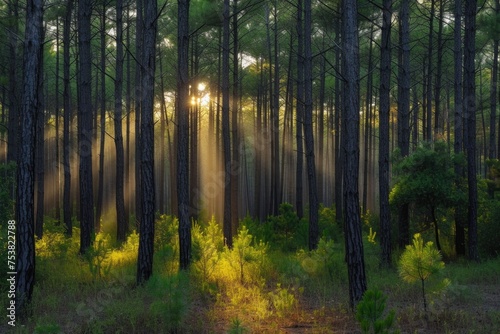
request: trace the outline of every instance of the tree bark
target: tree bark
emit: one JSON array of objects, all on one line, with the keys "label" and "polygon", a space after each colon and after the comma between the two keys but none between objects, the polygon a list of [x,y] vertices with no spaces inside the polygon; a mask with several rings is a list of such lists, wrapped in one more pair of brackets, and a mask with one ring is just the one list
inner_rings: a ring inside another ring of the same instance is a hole
[{"label": "tree bark", "polygon": [[66,5],[66,10],[64,19],[63,38],[63,105],[64,109],[63,140],[63,155],[64,177],[63,202],[63,220],[66,231],[66,235],[70,237],[72,234],[72,215],[71,192],[71,167],[70,163],[71,159],[70,133],[71,115],[70,77],[70,38],[71,22],[74,0],[69,0]]},{"label": "tree bark", "polygon": [[80,253],[84,254],[91,245],[94,228],[94,202],[92,170],[92,118],[91,91],[92,79],[91,70],[92,66],[91,53],[91,24],[92,4],[91,0],[82,0],[78,2],[78,32],[79,70],[78,83],[79,97],[78,106],[78,136],[79,158],[80,214]]},{"label": "tree bark", "polygon": [[305,151],[307,168],[309,197],[309,250],[317,249],[319,239],[318,214],[319,207],[316,178],[316,171],[314,151],[314,144],[312,120],[312,111],[313,107],[312,94],[312,47],[311,42],[312,30],[311,7],[311,0],[304,0],[304,122],[303,126],[305,141]]},{"label": "tree bark", "polygon": [[[400,18],[400,31],[399,36],[400,40],[398,72],[398,146],[401,152],[402,157],[408,156],[410,148],[410,58],[410,37],[409,14],[409,0],[402,0],[399,14]],[[403,204],[399,209],[398,219],[399,233],[398,240],[399,246],[402,250],[410,242],[409,229],[409,205]]]},{"label": "tree bark", "polygon": [[389,145],[390,107],[390,90],[391,68],[391,30],[392,8],[392,0],[383,0],[383,18],[381,48],[380,81],[380,98],[379,121],[380,125],[379,144],[379,183],[380,205],[380,221],[381,243],[381,265],[388,268],[391,264],[391,222],[389,202],[389,186],[390,179],[389,175],[390,171],[389,166]]},{"label": "tree bark", "polygon": [[177,89],[177,188],[179,227],[180,259],[180,268],[184,270],[188,269],[191,259],[191,229],[189,217],[189,122],[188,118],[189,110],[189,84],[190,84],[188,68],[189,34],[189,0],[178,0],[178,56]]},{"label": "tree bark", "polygon": [[149,279],[152,274],[153,265],[154,239],[155,199],[154,166],[154,124],[153,120],[154,104],[155,65],[156,53],[157,15],[157,5],[156,1],[144,1],[143,28],[143,52],[141,60],[141,81],[143,97],[141,104],[141,140],[140,144],[141,150],[141,189],[140,193],[141,199],[142,212],[140,224],[139,251],[137,265],[137,285],[142,284]]},{"label": "tree bark", "polygon": [[231,207],[232,203],[231,192],[231,152],[229,120],[229,66],[230,10],[229,0],[224,0],[223,13],[223,26],[222,49],[222,132],[223,140],[224,162],[225,177],[224,188],[224,207],[223,232],[226,245],[230,248],[232,248],[232,244]]},{"label": "tree bark", "polygon": [[353,310],[367,288],[364,261],[359,202],[358,182],[359,162],[359,48],[357,20],[357,2],[353,0],[344,0],[342,4],[342,70],[344,82],[343,93],[344,124],[345,133],[343,133],[344,169],[345,233],[346,260],[348,268],[350,305]]},{"label": "tree bark", "polygon": [[465,24],[464,45],[464,99],[465,103],[464,110],[467,129],[467,171],[469,200],[468,215],[468,238],[469,258],[474,261],[479,261],[477,230],[477,213],[478,208],[477,187],[476,146],[476,112],[475,81],[475,59],[476,47],[475,42],[476,22],[477,0],[465,0],[465,13],[464,20]]},{"label": "tree bark", "polygon": [[25,48],[23,61],[24,65],[22,105],[21,110],[21,127],[18,166],[17,211],[17,220],[16,241],[17,245],[16,280],[16,312],[19,317],[25,314],[27,305],[31,301],[35,277],[35,251],[34,228],[34,191],[35,145],[37,114],[41,112],[39,97],[40,78],[42,69],[43,35],[43,1],[39,0],[27,1],[26,10]]},{"label": "tree bark", "polygon": [[117,226],[117,240],[119,243],[126,241],[128,230],[128,222],[125,209],[124,188],[124,154],[122,128],[122,113],[123,63],[124,58],[123,51],[123,0],[116,0],[116,64],[115,87],[115,109],[114,122],[115,132],[116,168],[116,200]]},{"label": "tree bark", "polygon": [[304,102],[304,66],[303,43],[303,22],[302,18],[303,14],[303,5],[302,0],[298,0],[297,9],[297,21],[296,25],[297,37],[297,86],[296,119],[296,147],[297,151],[296,170],[296,176],[295,180],[296,184],[296,208],[298,217],[302,218],[304,214],[303,201],[303,154],[304,156],[303,147],[303,124]]}]

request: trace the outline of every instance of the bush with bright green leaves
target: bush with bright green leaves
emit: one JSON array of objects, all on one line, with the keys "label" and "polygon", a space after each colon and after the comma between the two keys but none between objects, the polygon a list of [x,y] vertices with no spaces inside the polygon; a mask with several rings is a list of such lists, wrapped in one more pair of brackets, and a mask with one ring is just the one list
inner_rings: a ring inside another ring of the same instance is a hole
[{"label": "bush with bright green leaves", "polygon": [[395,311],[391,310],[386,316],[386,303],[387,297],[379,290],[366,290],[362,299],[357,306],[356,318],[360,324],[363,333],[383,334],[388,333],[396,333],[396,331],[392,331],[391,329],[394,323],[395,317]]},{"label": "bush with bright green leaves", "polygon": [[[441,255],[432,242],[425,243],[420,234],[416,233],[414,236],[412,245],[407,245],[405,250],[400,258],[399,265],[399,273],[401,278],[408,283],[420,283],[421,286],[424,310],[427,315],[427,303],[425,287],[425,282],[432,276],[443,270],[445,266],[444,262],[441,259]],[[450,282],[446,279],[441,287],[445,287]]]}]

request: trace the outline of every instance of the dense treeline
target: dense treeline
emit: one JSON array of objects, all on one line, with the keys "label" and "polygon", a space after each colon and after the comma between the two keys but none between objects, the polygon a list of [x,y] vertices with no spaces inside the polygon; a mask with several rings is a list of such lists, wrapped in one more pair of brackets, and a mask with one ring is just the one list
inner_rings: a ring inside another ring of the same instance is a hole
[{"label": "dense treeline", "polygon": [[[263,222],[270,216],[278,216],[282,203],[291,203],[299,218],[305,217],[309,225],[308,249],[316,250],[322,230],[318,221],[320,206],[336,208],[332,223],[343,227],[352,306],[360,300],[366,288],[362,238],[362,215],[375,214],[381,242],[381,264],[391,266],[393,248],[410,244],[411,233],[429,229],[438,236],[451,234],[451,255],[480,259],[481,225],[487,220],[478,207],[478,202],[494,207],[498,183],[500,144],[498,110],[498,53],[500,34],[500,0],[358,1],[269,1],[249,0],[156,2],[123,0],[71,1],[28,2],[4,1],[0,4],[1,25],[0,40],[0,162],[17,164],[1,167],[6,180],[17,178],[17,188],[10,186],[1,197],[8,204],[2,212],[17,219],[19,294],[20,307],[32,295],[34,268],[34,237],[43,238],[43,216],[50,216],[64,226],[68,237],[79,228],[81,254],[86,254],[99,230],[113,234],[120,243],[135,229],[140,235],[137,283],[146,282],[152,273],[154,223],[161,213],[179,217],[180,269],[188,269],[191,261],[191,221],[208,221],[213,214],[222,225],[225,243],[230,248],[240,220],[248,216]],[[401,175],[420,172],[424,169],[435,173],[415,174],[431,194],[427,193]],[[453,198],[431,197],[442,191],[442,179]],[[428,152],[436,152],[450,159],[441,160]],[[403,187],[416,190],[411,195],[400,191]]]}]

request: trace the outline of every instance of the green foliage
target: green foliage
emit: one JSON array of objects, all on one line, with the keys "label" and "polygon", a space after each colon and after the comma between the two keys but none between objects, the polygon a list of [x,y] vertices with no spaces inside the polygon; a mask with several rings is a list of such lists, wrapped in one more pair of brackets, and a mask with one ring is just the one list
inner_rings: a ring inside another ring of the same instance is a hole
[{"label": "green foliage", "polygon": [[335,208],[325,207],[327,206],[320,205],[318,223],[321,236],[328,239],[332,239],[336,242],[340,242],[342,239],[342,230],[336,222],[336,215]]},{"label": "green foliage", "polygon": [[[237,236],[233,241],[233,248],[225,250],[225,255],[229,264],[236,273],[238,271],[240,283],[245,283],[245,274],[248,270],[253,277],[254,278],[260,278],[260,271],[267,260],[266,256],[268,247],[263,241],[256,242],[244,224],[240,229]],[[251,266],[251,269],[247,270],[246,266]]]},{"label": "green foliage", "polygon": [[399,205],[406,203],[415,203],[419,206],[443,206],[448,207],[462,203],[465,199],[465,194],[459,192],[455,185],[456,178],[453,167],[455,162],[463,162],[463,157],[450,154],[444,142],[436,142],[432,144],[426,142],[420,146],[410,155],[396,162],[394,166],[394,170],[396,178],[396,183],[393,188],[390,195],[390,200],[392,204]]},{"label": "green foliage", "polygon": [[241,320],[238,318],[233,318],[231,321],[231,326],[227,333],[230,334],[243,334],[248,332],[249,330],[245,327],[242,324]]},{"label": "green foliage", "polygon": [[112,265],[112,261],[108,260],[111,253],[111,249],[109,245],[110,239],[109,235],[101,233],[97,235],[96,240],[93,246],[88,249],[84,256],[89,268],[91,274],[94,280],[105,278],[109,275]]},{"label": "green foliage", "polygon": [[193,271],[202,279],[202,288],[207,287],[207,283],[212,279],[213,273],[220,259],[222,251],[224,247],[223,234],[221,229],[213,217],[205,228],[198,224],[194,224],[192,231],[192,236],[193,242],[192,247]]},{"label": "green foliage", "polygon": [[[271,300],[272,304],[276,310],[277,314],[281,317],[284,316],[293,309],[293,307],[297,305],[297,301],[294,294],[290,292],[287,288],[283,288],[279,282],[276,288],[274,291],[269,292],[269,296]],[[294,288],[291,288],[292,292],[294,292]]]},{"label": "green foliage", "polygon": [[186,272],[178,272],[177,274],[169,276],[155,276],[151,277],[147,284],[147,289],[149,293],[154,300],[149,308],[153,316],[158,316],[164,323],[164,328],[171,332],[176,332],[181,326],[186,316],[189,309],[190,281]]},{"label": "green foliage", "polygon": [[441,255],[439,252],[430,241],[424,244],[424,240],[422,239],[421,235],[417,233],[414,236],[412,245],[407,245],[405,250],[401,256],[399,263],[399,273],[401,278],[408,283],[421,282],[422,290],[422,295],[424,306],[424,310],[427,311],[427,304],[425,294],[425,281],[429,279],[432,275],[444,270],[445,264],[441,260]]},{"label": "green foliage", "polygon": [[481,255],[487,257],[497,257],[500,253],[500,226],[499,222],[500,212],[500,200],[488,200],[481,204],[481,209],[479,210],[478,223],[478,242]]},{"label": "green foliage", "polygon": [[291,251],[296,250],[307,245],[307,235],[308,237],[307,223],[299,218],[294,210],[292,205],[288,203],[281,203],[279,209],[279,215],[268,217],[267,224],[270,224],[272,231],[271,238],[264,240],[271,242],[271,244],[285,251]]},{"label": "green foliage", "polygon": [[360,324],[363,333],[373,333],[377,334],[382,333],[392,333],[391,328],[394,324],[395,314],[394,310],[391,310],[388,315],[384,317],[387,297],[379,290],[366,290],[362,299],[357,306],[356,318]]},{"label": "green foliage", "polygon": [[61,329],[59,325],[55,323],[49,323],[45,324],[41,324],[37,325],[34,331],[34,334],[56,334],[61,332]]},{"label": "green foliage", "polygon": [[302,250],[297,253],[297,256],[303,268],[309,275],[313,275],[322,278],[326,278],[330,280],[334,279],[334,275],[340,272],[339,264],[337,260],[340,253],[336,250],[333,240],[329,240],[323,237],[321,237],[318,243],[317,249],[307,252]]}]

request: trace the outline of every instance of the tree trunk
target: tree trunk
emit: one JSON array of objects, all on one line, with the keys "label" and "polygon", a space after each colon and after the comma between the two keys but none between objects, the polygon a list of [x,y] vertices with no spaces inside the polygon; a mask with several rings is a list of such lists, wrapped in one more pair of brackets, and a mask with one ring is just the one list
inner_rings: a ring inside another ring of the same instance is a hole
[{"label": "tree trunk", "polygon": [[297,9],[297,21],[296,25],[297,37],[297,90],[296,117],[296,146],[297,150],[296,173],[296,208],[298,217],[302,218],[304,214],[303,210],[303,131],[304,96],[304,66],[303,43],[303,24],[302,17],[303,9],[302,0],[298,0]]},{"label": "tree trunk", "polygon": [[239,98],[239,89],[240,85],[239,74],[239,52],[238,29],[238,13],[237,0],[233,0],[232,30],[233,40],[233,78],[231,115],[232,153],[232,165],[235,169],[231,174],[231,196],[232,200],[231,205],[231,224],[233,234],[237,233],[238,228],[240,191],[239,178],[242,170],[240,163],[240,133],[238,121],[239,110],[239,106],[238,102]]},{"label": "tree trunk", "polygon": [[63,105],[64,109],[63,140],[63,155],[64,177],[63,204],[63,220],[67,236],[71,237],[72,233],[72,214],[71,191],[71,167],[70,163],[71,159],[70,133],[71,115],[70,77],[70,38],[71,22],[73,7],[73,0],[69,0],[66,5],[66,10],[64,19],[63,38]]},{"label": "tree trunk", "polygon": [[[135,74],[135,103],[134,107],[135,119],[134,123],[135,133],[135,193],[139,195],[141,188],[141,142],[141,106],[143,98],[143,95],[141,82],[142,78],[141,62],[143,50],[143,14],[144,0],[136,0],[136,41],[135,39],[136,47],[136,58],[138,62],[136,65]],[[135,220],[136,230],[140,232],[140,228],[142,216],[142,201],[141,197],[136,195],[135,198]]]},{"label": "tree trunk", "polygon": [[344,117],[343,117],[345,133],[343,133],[344,169],[345,233],[346,260],[348,268],[350,305],[353,310],[367,288],[365,272],[361,226],[358,185],[359,157],[359,49],[357,21],[357,2],[353,0],[344,0],[342,6],[342,70],[344,81],[343,97]]},{"label": "tree trunk", "polygon": [[426,108],[425,117],[426,121],[424,124],[424,140],[431,142],[432,138],[432,102],[433,98],[432,93],[432,78],[433,66],[432,68],[433,60],[433,46],[434,28],[434,24],[435,8],[436,0],[431,0],[431,4],[429,20],[429,36],[427,54],[427,63],[426,84]]},{"label": "tree trunk", "polygon": [[[104,1],[101,8],[102,12],[100,20],[100,58],[101,90],[99,95],[96,91],[96,97],[100,96],[100,142],[99,155],[98,178],[97,201],[96,206],[95,229],[98,233],[100,229],[103,207],[104,183],[104,156],[106,132],[106,4]],[[98,85],[96,83],[96,90]],[[96,117],[97,119],[97,112]]]},{"label": "tree trunk", "polygon": [[91,53],[91,24],[92,4],[91,0],[82,0],[78,2],[78,37],[79,65],[78,88],[79,92],[78,113],[79,173],[80,199],[80,225],[81,229],[80,238],[80,253],[84,254],[91,245],[94,228],[94,202],[92,170],[92,118],[91,91],[92,79],[91,70],[92,66]]},{"label": "tree trunk", "polygon": [[304,0],[304,123],[305,151],[307,167],[309,194],[309,250],[317,249],[319,239],[318,214],[319,206],[316,179],[316,171],[314,151],[314,144],[312,120],[313,101],[312,100],[312,47],[311,43],[312,33],[311,4],[311,0]]},{"label": "tree trunk", "polygon": [[142,210],[139,241],[139,251],[137,265],[137,284],[142,284],[149,279],[152,274],[153,265],[154,239],[155,199],[154,166],[154,124],[153,120],[154,106],[154,90],[156,47],[157,21],[157,5],[156,1],[144,1],[143,28],[143,52],[141,60],[141,81],[143,97],[141,104],[141,140],[140,144],[141,150],[141,189],[140,193]]},{"label": "tree trunk", "polygon": [[444,14],[444,4],[441,0],[438,4],[439,6],[438,30],[437,43],[437,51],[436,74],[436,78],[434,90],[435,109],[434,118],[434,139],[444,139],[442,136],[444,131],[442,118],[441,111],[441,105],[442,73],[443,71],[442,66],[444,49],[443,36]]},{"label": "tree trunk", "polygon": [[[496,138],[496,118],[497,108],[498,76],[498,68],[499,46],[500,39],[497,34],[493,42],[493,54],[492,75],[490,91],[490,127],[489,150],[488,156],[490,159],[494,159],[498,157],[497,153]],[[500,15],[500,0],[495,0],[495,15]]]},{"label": "tree trunk", "polygon": [[119,243],[126,241],[128,230],[128,223],[125,211],[124,186],[124,154],[122,128],[122,112],[123,62],[124,58],[123,51],[123,0],[116,0],[116,64],[115,87],[115,113],[114,118],[116,159],[116,200],[117,226],[117,240]]},{"label": "tree trunk", "polygon": [[[400,40],[398,72],[398,146],[401,152],[402,157],[408,156],[410,148],[410,58],[410,38],[409,15],[409,0],[401,0],[400,17],[400,32],[399,36]],[[403,204],[399,209],[398,219],[399,233],[398,240],[399,246],[402,250],[410,242],[409,229],[409,205]]]},{"label": "tree trunk", "polygon": [[391,30],[392,8],[392,0],[383,0],[383,18],[381,48],[380,83],[380,100],[379,121],[380,125],[379,144],[379,183],[380,205],[381,256],[381,265],[388,268],[391,264],[391,222],[389,202],[390,172],[389,165],[390,153],[389,155],[390,97],[391,61]]},{"label": "tree trunk", "polygon": [[464,108],[465,116],[464,118],[467,123],[467,164],[469,204],[468,211],[468,234],[469,258],[475,261],[479,261],[477,230],[477,212],[478,208],[477,187],[476,146],[476,112],[475,81],[475,42],[476,22],[477,0],[465,0],[465,15],[464,19],[465,23],[464,46],[464,98],[465,104]]},{"label": "tree trunk", "polygon": [[178,50],[177,95],[177,187],[179,226],[180,260],[180,268],[184,270],[188,269],[191,259],[191,229],[189,217],[189,122],[188,118],[189,110],[189,84],[190,84],[188,68],[189,34],[189,0],[178,0]]},{"label": "tree trunk", "polygon": [[231,162],[229,116],[229,63],[230,13],[229,0],[224,0],[223,15],[223,29],[222,52],[222,132],[223,140],[224,162],[225,177],[224,188],[224,207],[223,232],[226,245],[230,248],[232,248],[232,244],[231,207],[232,203],[231,192]]},{"label": "tree trunk", "polygon": [[21,316],[27,311],[27,304],[31,301],[35,277],[35,251],[34,228],[34,191],[35,145],[37,114],[42,112],[39,98],[40,78],[42,70],[43,32],[43,1],[39,0],[27,1],[26,10],[26,19],[24,59],[23,92],[21,110],[21,127],[18,166],[17,213],[17,220],[16,241],[17,245],[16,280],[16,315]]},{"label": "tree trunk", "polygon": [[[43,235],[44,201],[45,194],[44,179],[45,171],[44,160],[45,152],[44,137],[44,128],[45,116],[43,100],[43,73],[40,73],[40,83],[38,95],[39,110],[36,116],[36,150],[35,157],[36,179],[36,206],[35,229],[35,234],[38,239],[42,239]],[[43,65],[43,53],[42,51],[41,62]]]}]

